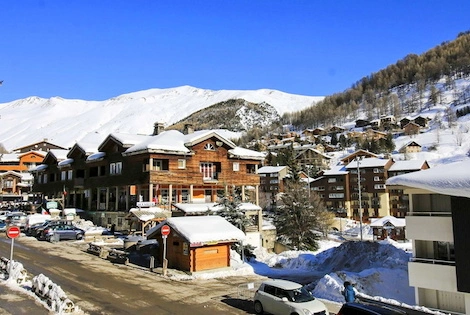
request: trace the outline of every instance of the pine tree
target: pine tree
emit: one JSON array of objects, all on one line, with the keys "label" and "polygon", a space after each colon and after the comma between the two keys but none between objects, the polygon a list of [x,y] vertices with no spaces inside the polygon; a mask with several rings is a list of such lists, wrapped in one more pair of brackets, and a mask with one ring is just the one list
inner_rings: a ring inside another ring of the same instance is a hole
[{"label": "pine tree", "polygon": [[276,227],[278,238],[287,245],[291,246],[296,250],[314,250],[318,249],[318,240],[320,236],[318,232],[323,233],[328,219],[326,208],[319,195],[313,192],[307,193],[306,185],[301,182],[291,182],[287,183],[285,192],[281,195],[279,204],[275,211],[273,222]]}]

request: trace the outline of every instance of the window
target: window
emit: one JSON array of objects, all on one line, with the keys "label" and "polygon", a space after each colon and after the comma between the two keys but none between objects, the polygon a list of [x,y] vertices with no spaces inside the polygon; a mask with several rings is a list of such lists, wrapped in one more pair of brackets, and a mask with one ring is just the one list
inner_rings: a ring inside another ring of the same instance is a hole
[{"label": "window", "polygon": [[380,181],[380,177],[378,176],[374,176],[374,181]]},{"label": "window", "polygon": [[73,179],[73,170],[69,170],[68,173],[68,179],[71,180]]},{"label": "window", "polygon": [[61,171],[61,181],[66,181],[67,177],[67,172],[65,171]]},{"label": "window", "polygon": [[181,201],[184,203],[189,203],[190,199],[189,201],[189,190],[185,189],[184,188],[181,192]]},{"label": "window", "polygon": [[167,160],[160,160],[154,159],[152,162],[151,170],[160,171],[165,170],[169,170],[169,161]]},{"label": "window", "polygon": [[204,150],[216,151],[215,150],[215,149],[214,145],[210,143],[206,143],[204,146]]},{"label": "window", "polygon": [[336,182],[336,178],[328,178],[328,183],[335,183]]},{"label": "window", "polygon": [[270,184],[277,184],[280,182],[276,179],[274,180],[270,180]]},{"label": "window", "polygon": [[238,172],[239,170],[239,166],[240,168],[239,162],[233,162],[233,171],[234,171]]},{"label": "window", "polygon": [[329,196],[330,199],[339,198],[344,198],[344,193],[330,193]]},{"label": "window", "polygon": [[115,162],[110,164],[110,173],[111,175],[120,174],[122,173],[122,162]]},{"label": "window", "polygon": [[178,169],[186,169],[186,160],[184,159],[178,159]]},{"label": "window", "polygon": [[206,163],[201,163],[200,166],[200,171],[203,175],[203,179],[207,180],[208,179],[212,179],[214,175],[214,172],[213,163],[208,162]]},{"label": "window", "polygon": [[375,186],[374,184],[374,189],[385,189],[385,184],[376,184]]},{"label": "window", "polygon": [[384,171],[382,170],[384,169],[374,168],[373,172],[376,173],[381,173]]}]

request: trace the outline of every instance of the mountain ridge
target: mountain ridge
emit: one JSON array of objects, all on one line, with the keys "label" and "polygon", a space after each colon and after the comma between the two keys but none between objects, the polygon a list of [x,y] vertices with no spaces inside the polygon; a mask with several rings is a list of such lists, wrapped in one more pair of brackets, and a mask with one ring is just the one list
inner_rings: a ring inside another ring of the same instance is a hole
[{"label": "mountain ridge", "polygon": [[305,108],[321,100],[323,96],[307,96],[291,94],[275,90],[264,89],[258,90],[208,90],[187,86],[180,86],[175,88],[143,90],[120,95],[103,101],[89,101],[77,99],[65,99],[60,97],[42,98],[35,96],[0,104],[0,142],[8,152],[20,147],[47,139],[51,142],[64,147],[70,147],[89,133],[93,132],[107,134],[114,132],[141,134],[152,134],[155,123],[163,123],[168,126],[200,110],[221,102],[233,99],[242,99],[251,103],[266,103],[275,108],[279,115]]}]

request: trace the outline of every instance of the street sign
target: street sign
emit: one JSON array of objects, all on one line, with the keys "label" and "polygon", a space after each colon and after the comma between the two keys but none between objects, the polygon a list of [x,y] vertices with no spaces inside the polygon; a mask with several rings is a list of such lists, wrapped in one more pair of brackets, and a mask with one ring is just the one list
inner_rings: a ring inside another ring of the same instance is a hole
[{"label": "street sign", "polygon": [[169,235],[170,231],[170,227],[168,225],[164,225],[161,229],[161,233],[164,237],[165,236]]},{"label": "street sign", "polygon": [[20,236],[20,228],[16,226],[11,226],[7,228],[6,233],[7,237],[11,239],[13,239],[19,236]]}]

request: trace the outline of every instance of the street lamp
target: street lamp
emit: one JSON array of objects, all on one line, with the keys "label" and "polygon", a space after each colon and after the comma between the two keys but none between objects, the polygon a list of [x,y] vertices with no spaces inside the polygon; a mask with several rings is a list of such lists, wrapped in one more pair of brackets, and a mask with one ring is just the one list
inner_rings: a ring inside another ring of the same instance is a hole
[{"label": "street lamp", "polygon": [[359,210],[360,226],[360,240],[363,241],[362,222],[362,208],[361,189],[361,183],[360,170],[359,166],[360,164],[360,160],[362,160],[362,158],[361,156],[357,156],[355,159],[357,163],[357,170],[358,178],[357,176],[358,186],[359,205],[359,207],[358,212]]}]

